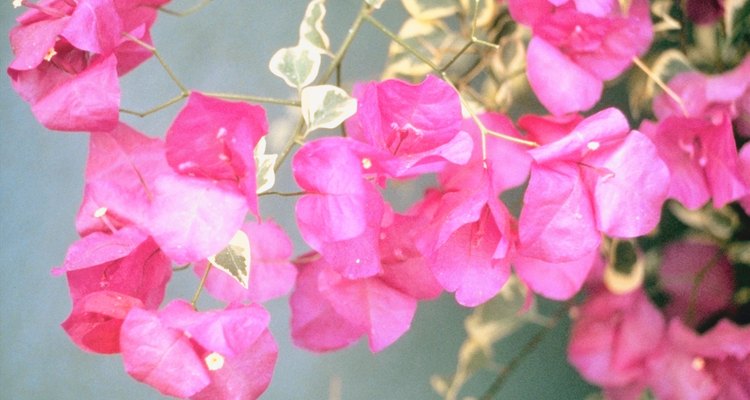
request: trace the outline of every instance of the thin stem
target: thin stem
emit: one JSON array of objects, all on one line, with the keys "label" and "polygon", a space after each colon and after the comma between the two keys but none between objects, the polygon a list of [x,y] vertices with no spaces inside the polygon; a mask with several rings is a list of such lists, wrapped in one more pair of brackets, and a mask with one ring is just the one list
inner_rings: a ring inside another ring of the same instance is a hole
[{"label": "thin stem", "polygon": [[722,253],[721,251],[717,251],[715,255],[706,263],[696,275],[693,281],[690,294],[686,318],[686,324],[691,325],[695,324],[696,312],[696,308],[698,297],[698,292],[701,284],[708,273],[712,270],[715,265],[717,265]]},{"label": "thin stem", "polygon": [[448,70],[469,48],[474,45],[474,41],[469,41],[441,68],[439,72],[444,72]]},{"label": "thin stem", "polygon": [[540,147],[539,143],[532,141],[522,139],[511,136],[497,132],[487,129],[486,134],[512,142],[532,147]]},{"label": "thin stem", "polygon": [[178,17],[183,17],[188,16],[198,11],[204,7],[213,0],[202,0],[200,3],[196,4],[189,8],[182,11],[177,11],[169,9],[170,8],[160,7],[159,10],[167,14]]},{"label": "thin stem", "polygon": [[300,107],[302,103],[298,100],[282,99],[260,96],[238,94],[217,92],[201,92],[202,94],[207,96],[229,100],[239,100],[258,103],[264,103],[282,105],[294,107]]},{"label": "thin stem", "polygon": [[205,282],[209,273],[209,272],[213,265],[209,262],[207,265],[203,275],[199,283],[199,285],[191,301],[191,305],[194,309],[198,310],[196,308],[196,304],[199,298],[205,284]]},{"label": "thin stem", "polygon": [[427,65],[436,72],[438,73],[442,72],[440,67],[438,66],[410,45],[404,41],[397,35],[391,31],[379,21],[370,15],[366,15],[365,19],[375,27],[387,36],[393,41],[401,46],[418,59]]},{"label": "thin stem", "polygon": [[123,35],[151,52],[158,61],[174,83],[177,85],[181,93],[187,95],[189,91],[184,84],[180,81],[172,70],[162,57],[156,48],[128,33],[123,33]]},{"label": "thin stem", "polygon": [[684,115],[684,116],[688,116],[688,113],[683,101],[675,92],[664,83],[662,79],[658,76],[641,60],[637,57],[633,57],[633,63],[637,66],[651,79],[671,98],[677,103]]},{"label": "thin stem", "polygon": [[[318,85],[327,82],[342,62],[348,50],[361,27],[364,20],[372,10],[367,3],[363,2],[362,6],[357,16],[353,22],[341,46],[334,56],[332,61],[328,68],[318,81]],[[282,151],[279,155],[274,166],[274,172],[278,170],[296,145],[302,142],[305,136],[304,129],[304,120],[300,117],[293,135],[289,137]]]},{"label": "thin stem", "polygon": [[264,196],[271,195],[275,195],[285,197],[292,197],[299,196],[307,194],[307,193],[303,191],[297,192],[282,192],[272,191],[269,191],[258,194],[259,197]]},{"label": "thin stem", "polygon": [[550,323],[541,329],[524,344],[520,351],[499,373],[495,380],[482,396],[479,400],[490,400],[495,396],[512,372],[519,366],[521,362],[539,346],[548,333],[552,331],[566,314],[570,307],[571,302],[566,302],[558,308],[558,310],[554,313]]},{"label": "thin stem", "polygon": [[186,93],[181,93],[165,102],[150,109],[142,112],[135,111],[123,108],[119,110],[120,112],[137,116],[142,118],[166,108],[182,100],[189,95]]}]

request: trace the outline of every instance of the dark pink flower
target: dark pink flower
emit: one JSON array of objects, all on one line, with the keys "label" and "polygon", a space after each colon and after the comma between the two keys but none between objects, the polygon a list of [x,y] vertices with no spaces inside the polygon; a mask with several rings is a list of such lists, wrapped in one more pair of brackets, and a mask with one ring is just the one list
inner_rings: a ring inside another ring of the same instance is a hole
[{"label": "dark pink flower", "polygon": [[[246,222],[242,229],[248,236],[250,243],[250,253],[251,257],[248,289],[243,288],[234,278],[222,271],[214,269],[210,271],[205,283],[206,290],[214,297],[226,302],[262,302],[285,295],[290,291],[294,284],[297,271],[289,259],[292,255],[292,243],[280,226],[270,220],[266,220],[261,223],[255,222]],[[195,264],[194,272],[201,277],[207,265],[207,261]]]},{"label": "dark pink flower", "polygon": [[355,342],[364,335],[368,336],[370,349],[374,352],[380,351],[390,345],[408,330],[417,307],[417,300],[410,295],[401,291],[379,277],[374,277],[350,280],[341,275],[328,265],[325,259],[312,252],[298,261],[299,272],[295,289],[290,299],[292,314],[292,336],[296,345],[310,350],[322,352],[343,348]]},{"label": "dark pink flower", "polygon": [[258,106],[208,97],[196,92],[192,92],[187,103],[170,126],[166,136],[166,156],[170,166],[176,171],[183,175],[228,182],[237,186],[239,191],[245,194],[250,210],[257,215],[256,172],[253,151],[258,142],[269,131],[264,108]]},{"label": "dark pink flower", "polygon": [[446,163],[465,164],[471,155],[472,140],[461,128],[462,115],[460,102],[457,93],[450,85],[430,74],[421,84],[414,85],[398,80],[391,80],[355,85],[353,92],[358,101],[358,113],[346,121],[347,134],[353,139],[370,145],[375,152],[388,154],[387,158],[372,160],[385,170],[389,176],[396,178],[413,176],[440,170]]},{"label": "dark pink flower", "polygon": [[670,242],[664,249],[662,262],[659,271],[661,286],[669,298],[669,302],[664,311],[667,318],[671,319],[675,317],[680,318],[686,326],[696,327],[707,320],[717,312],[724,311],[731,307],[734,289],[734,278],[732,266],[720,248],[710,244],[693,241]]},{"label": "dark pink flower", "polygon": [[600,98],[604,81],[617,77],[630,65],[632,58],[645,52],[651,43],[652,32],[648,1],[644,0],[634,0],[625,13],[616,0],[586,1],[555,1],[535,0],[532,5],[528,1],[510,0],[509,7],[512,15],[517,21],[531,25],[534,33],[527,50],[527,74],[530,85],[543,105],[555,115],[590,109]]},{"label": "dark pink flower", "polygon": [[647,377],[646,363],[659,346],[666,330],[666,324],[662,315],[649,300],[644,291],[638,290],[625,295],[615,295],[602,288],[589,295],[585,303],[575,311],[575,318],[568,350],[568,360],[586,380],[602,387],[607,391],[637,391],[642,388]]},{"label": "dark pink flower", "polygon": [[[156,16],[155,6],[164,2],[150,2],[122,0],[115,2],[108,0],[84,0],[75,2],[60,0],[44,0],[37,3],[23,2],[30,10],[18,18],[19,25],[10,32],[10,41],[15,57],[8,69],[14,89],[31,105],[33,113],[41,123],[50,129],[68,131],[109,131],[116,127],[119,115],[120,91],[117,75],[125,73],[150,56],[149,52],[134,49],[136,45],[123,36],[123,31],[150,43],[148,31]],[[120,45],[124,45],[122,51],[118,51]],[[123,65],[119,65],[121,56]]]},{"label": "dark pink flower", "polygon": [[120,341],[125,370],[136,379],[152,386],[163,394],[177,397],[201,399],[257,399],[270,382],[277,355],[277,348],[267,328],[269,317],[268,313],[259,305],[231,306],[224,310],[197,312],[186,302],[177,299],[158,312],[134,308],[127,316],[122,326]]},{"label": "dark pink flower", "polygon": [[[745,179],[746,185],[750,188],[750,144],[746,144],[740,149],[738,157],[739,159],[740,173]],[[750,193],[739,200],[740,204],[744,208],[746,213],[750,214]]]},{"label": "dark pink flower", "polygon": [[711,198],[715,207],[719,208],[748,194],[750,188],[741,175],[736,144],[734,138],[731,122],[726,114],[721,114],[718,123],[702,118],[671,116],[655,124],[649,121],[644,121],[641,127],[642,131],[652,139],[657,148],[660,157],[667,163],[671,176],[669,187],[669,197],[677,200],[688,208],[693,209],[701,207]]},{"label": "dark pink flower", "polygon": [[666,336],[648,362],[648,384],[655,396],[664,400],[680,400],[684,399],[707,400],[746,400],[750,398],[750,327],[737,325],[727,320],[723,320],[704,334],[700,335],[684,325],[679,319],[672,319]]}]

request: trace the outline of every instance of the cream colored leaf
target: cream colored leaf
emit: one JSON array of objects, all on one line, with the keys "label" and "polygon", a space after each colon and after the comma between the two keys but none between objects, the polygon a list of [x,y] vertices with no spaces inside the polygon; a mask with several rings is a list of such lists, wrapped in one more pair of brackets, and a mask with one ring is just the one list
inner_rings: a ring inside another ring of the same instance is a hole
[{"label": "cream colored leaf", "polygon": [[302,46],[309,46],[316,49],[321,52],[328,54],[330,53],[330,42],[329,38],[325,32],[323,26],[323,20],[326,13],[325,0],[312,0],[308,5],[301,24],[299,32],[299,44]]},{"label": "cream colored leaf", "polygon": [[[484,27],[491,24],[499,8],[499,2],[495,0],[478,0],[478,13],[476,17],[476,27]],[[476,0],[460,0],[460,4],[464,14],[471,18],[474,16],[474,9],[477,2]]]},{"label": "cream colored leaf", "polygon": [[215,255],[208,258],[208,261],[216,268],[226,273],[247,289],[249,284],[250,264],[250,246],[249,239],[246,233],[241,230],[238,230],[225,248]]},{"label": "cream colored leaf", "polygon": [[638,253],[634,242],[626,240],[614,240],[611,245],[615,247],[610,250],[611,255],[605,268],[603,280],[609,291],[615,294],[626,294],[642,286],[645,274],[645,263],[643,258]]},{"label": "cream colored leaf", "polygon": [[378,9],[384,4],[385,0],[366,0],[366,3],[371,7],[375,9]]},{"label": "cream colored leaf", "polygon": [[269,63],[269,69],[273,74],[282,78],[289,86],[299,89],[308,85],[316,78],[321,64],[321,57],[320,53],[311,48],[303,46],[296,46],[280,49],[274,54]]},{"label": "cream colored leaf", "polygon": [[453,15],[459,11],[460,4],[455,0],[402,0],[402,4],[412,17],[421,20],[434,20]]},{"label": "cream colored leaf", "polygon": [[301,95],[301,109],[303,117],[307,125],[307,132],[322,128],[332,129],[338,126],[348,118],[356,113],[357,109],[357,101],[342,89],[336,86],[330,85],[320,85],[303,88]]},{"label": "cream colored leaf", "polygon": [[266,148],[266,142],[265,137],[262,137],[254,150],[254,158],[256,166],[256,193],[259,194],[264,192],[272,188],[275,182],[275,176],[274,165],[278,156],[277,154],[265,154]]},{"label": "cream colored leaf", "polygon": [[[402,40],[421,55],[437,65],[457,52],[465,42],[459,43],[459,37],[440,21],[423,21],[413,18],[408,18],[400,29],[398,35]],[[405,77],[420,80],[426,74],[432,72],[432,68],[427,64],[415,56],[398,43],[392,42],[389,48],[389,57],[386,69],[384,73],[384,78],[397,77]],[[458,61],[469,60],[468,53]]]}]

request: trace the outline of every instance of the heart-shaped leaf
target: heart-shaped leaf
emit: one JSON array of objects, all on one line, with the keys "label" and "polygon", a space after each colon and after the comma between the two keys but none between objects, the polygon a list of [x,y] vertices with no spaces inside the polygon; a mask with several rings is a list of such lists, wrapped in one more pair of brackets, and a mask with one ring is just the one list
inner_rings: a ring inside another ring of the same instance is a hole
[{"label": "heart-shaped leaf", "polygon": [[248,288],[250,268],[250,243],[247,234],[239,229],[225,248],[215,255],[208,258],[208,261],[216,268],[226,273],[231,276],[241,284],[244,288]]},{"label": "heart-shaped leaf", "polygon": [[307,125],[307,132],[322,128],[332,129],[338,126],[348,118],[356,113],[357,109],[357,101],[341,88],[331,85],[319,85],[303,88],[301,95],[301,109],[303,117]]},{"label": "heart-shaped leaf", "polygon": [[302,21],[299,32],[299,46],[308,46],[316,49],[321,52],[328,54],[330,53],[330,41],[323,28],[323,21],[326,11],[324,0],[314,0],[309,3]]},{"label": "heart-shaped leaf", "polygon": [[269,68],[272,73],[282,78],[289,86],[299,89],[310,84],[314,80],[318,73],[321,62],[321,58],[320,53],[313,48],[305,46],[297,46],[280,49],[274,54],[269,63]]}]

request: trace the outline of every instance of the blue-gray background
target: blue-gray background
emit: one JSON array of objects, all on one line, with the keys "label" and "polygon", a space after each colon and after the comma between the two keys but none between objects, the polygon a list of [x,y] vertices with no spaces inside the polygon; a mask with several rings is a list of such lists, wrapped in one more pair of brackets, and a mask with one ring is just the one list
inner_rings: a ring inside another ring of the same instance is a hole
[{"label": "blue-gray background", "polygon": [[[64,278],[52,277],[50,267],[60,264],[70,243],[77,239],[73,223],[82,191],[88,137],[84,134],[63,134],[46,131],[34,119],[28,107],[11,89],[8,78],[0,79],[0,261],[0,399],[159,399],[159,393],[131,379],[124,371],[119,356],[99,356],[82,352],[68,340],[60,325],[71,309]],[[281,348],[274,377],[264,399],[328,399],[331,381],[339,381],[343,399],[438,399],[429,386],[431,374],[449,374],[454,370],[458,348],[464,339],[463,320],[469,311],[456,305],[449,295],[439,300],[421,304],[411,330],[394,345],[374,356],[362,342],[350,349],[323,355],[312,354],[292,346],[288,326],[289,313],[286,298],[268,303],[273,319],[271,328]],[[295,94],[267,70],[267,62],[277,48],[296,44],[298,25],[307,1],[217,0],[192,17],[179,18],[161,14],[153,30],[156,45],[186,86],[193,89],[285,97]],[[498,397],[505,399],[580,399],[592,391],[565,362],[565,343],[567,331],[566,323],[556,329],[513,375]],[[144,110],[177,94],[175,87],[153,59],[123,79],[123,107]],[[370,26],[365,26],[348,56],[343,71],[344,81],[375,79],[385,60],[387,40]],[[355,0],[329,0],[325,25],[336,49],[360,6]],[[162,135],[177,111],[177,106],[142,120],[125,115],[124,120],[151,135]],[[262,209],[293,232],[292,200],[263,201]],[[272,138],[284,139],[291,131],[286,114],[297,111],[268,105]],[[198,281],[190,272],[182,272],[170,285],[168,296],[190,297]],[[376,15],[395,31],[405,17],[399,1],[390,0]],[[509,359],[534,329],[525,330],[498,347],[500,358]],[[0,31],[7,33],[20,13],[7,1],[0,5]],[[469,393],[478,397],[494,376],[485,372],[471,383]],[[0,63],[5,69],[12,56],[7,40],[0,42]],[[293,233],[297,255],[306,248]],[[281,189],[294,189],[286,173]],[[175,1],[176,8],[190,6],[190,1]]]}]

